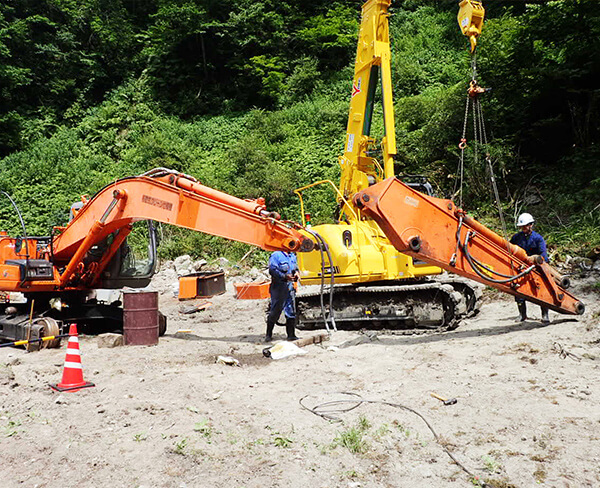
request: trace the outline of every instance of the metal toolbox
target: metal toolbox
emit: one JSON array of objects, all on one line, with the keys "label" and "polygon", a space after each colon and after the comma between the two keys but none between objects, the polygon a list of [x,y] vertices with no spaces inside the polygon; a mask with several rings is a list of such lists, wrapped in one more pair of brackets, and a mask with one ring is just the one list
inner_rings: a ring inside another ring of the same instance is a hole
[{"label": "metal toolbox", "polygon": [[225,293],[226,289],[225,283],[224,270],[217,272],[200,272],[180,277],[179,280],[179,292],[178,296],[179,300],[199,298],[206,298]]}]

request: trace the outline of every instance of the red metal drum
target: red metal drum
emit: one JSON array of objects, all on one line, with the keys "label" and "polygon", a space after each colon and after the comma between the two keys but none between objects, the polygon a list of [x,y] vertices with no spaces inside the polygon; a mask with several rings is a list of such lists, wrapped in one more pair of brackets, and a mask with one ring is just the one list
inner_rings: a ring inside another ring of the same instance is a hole
[{"label": "red metal drum", "polygon": [[158,345],[159,329],[158,292],[125,292],[123,295],[123,321],[124,341],[125,345]]}]

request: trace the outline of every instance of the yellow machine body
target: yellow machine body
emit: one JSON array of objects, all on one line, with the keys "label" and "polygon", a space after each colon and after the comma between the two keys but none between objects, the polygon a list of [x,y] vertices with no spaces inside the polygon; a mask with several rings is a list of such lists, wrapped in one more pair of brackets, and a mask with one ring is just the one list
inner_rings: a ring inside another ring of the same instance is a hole
[{"label": "yellow machine body", "polygon": [[[346,137],[343,156],[339,158],[341,173],[339,187],[328,181],[318,182],[296,190],[301,202],[303,223],[305,223],[302,192],[319,184],[329,184],[335,189],[340,210],[339,223],[313,226],[313,230],[323,237],[330,249],[336,283],[362,283],[413,278],[442,273],[441,268],[414,261],[412,258],[400,253],[394,248],[376,223],[362,214],[351,202],[351,197],[356,193],[394,175],[394,157],[396,153],[396,146],[391,74],[391,53],[390,49],[388,11],[392,0],[369,0],[362,6],[362,20],[359,34]],[[297,256],[303,285],[320,283],[322,271],[322,257],[319,250]],[[378,140],[370,135],[378,84],[380,88],[385,134]],[[331,264],[325,254],[325,276],[330,277]],[[374,150],[381,154],[379,160],[368,155]]]},{"label": "yellow machine body", "polygon": [[[335,282],[342,284],[376,282],[403,279],[440,273],[440,268],[419,261],[415,262],[412,258],[398,252],[373,221],[349,223],[316,225],[313,229],[321,235],[328,244],[334,265]],[[319,251],[298,255],[302,284],[315,284],[321,281],[321,257]],[[325,259],[325,276],[329,276],[332,269],[326,254]]]}]

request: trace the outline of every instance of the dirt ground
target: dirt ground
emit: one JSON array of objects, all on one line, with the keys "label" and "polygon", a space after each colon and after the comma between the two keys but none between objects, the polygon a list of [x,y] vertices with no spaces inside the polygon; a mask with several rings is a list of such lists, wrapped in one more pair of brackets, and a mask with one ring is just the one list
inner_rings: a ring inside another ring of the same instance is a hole
[{"label": "dirt ground", "polygon": [[[212,308],[186,316],[179,311],[195,302],[178,302],[165,280],[154,283],[160,291],[160,308],[170,318],[167,333],[156,346],[98,348],[96,336],[79,337],[85,379],[97,386],[74,393],[56,393],[47,386],[61,380],[66,347],[31,353],[11,348],[0,348],[0,487],[200,487],[253,488],[276,487],[320,488],[397,487],[467,487],[486,481],[494,487],[600,487],[600,305],[591,285],[600,281],[599,274],[575,282],[573,290],[587,305],[585,316],[574,318],[551,313],[552,324],[543,328],[535,319],[519,324],[514,299],[489,292],[479,316],[466,320],[457,330],[441,334],[406,336],[337,331],[322,345],[307,346],[305,355],[276,360],[263,357],[264,300],[237,300],[230,282],[226,294],[212,298]],[[241,366],[215,363],[219,354],[235,357]],[[446,406],[430,393],[458,399],[456,404]],[[329,421],[303,407],[308,407],[340,419]],[[446,448],[476,479],[452,461]],[[539,308],[529,305],[532,316],[540,318]]]}]

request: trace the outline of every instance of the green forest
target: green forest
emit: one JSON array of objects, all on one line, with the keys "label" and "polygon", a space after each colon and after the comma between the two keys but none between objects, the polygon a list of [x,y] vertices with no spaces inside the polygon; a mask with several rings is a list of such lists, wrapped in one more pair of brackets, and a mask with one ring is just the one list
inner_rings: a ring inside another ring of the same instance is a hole
[{"label": "green forest", "polygon": [[[165,167],[191,174],[207,185],[243,198],[265,197],[268,209],[280,212],[285,218],[300,221],[298,201],[292,190],[318,180],[339,178],[337,159],[343,149],[361,8],[360,0],[220,0],[4,0],[0,5],[0,187],[19,205],[29,235],[50,235],[53,226],[66,224],[70,205],[85,194],[90,196],[115,179]],[[493,164],[504,214],[512,233],[515,215],[526,210],[536,216],[538,230],[546,236],[554,256],[582,253],[600,243],[600,8],[595,0],[549,1],[484,1],[486,20],[477,48],[477,73],[479,84],[492,89],[481,98]],[[457,22],[457,0],[400,0],[393,2],[390,28],[398,153],[396,173],[427,175],[439,196],[450,198],[455,187],[467,87],[471,78],[472,59]],[[501,227],[486,165],[467,150],[463,204],[469,212],[497,231]],[[162,257],[170,258],[185,253],[198,257],[242,256],[247,246],[174,228],[163,229]],[[330,221],[334,214],[334,195],[316,192],[307,197],[314,223]],[[20,236],[20,221],[8,199],[0,195],[0,229]]]}]

